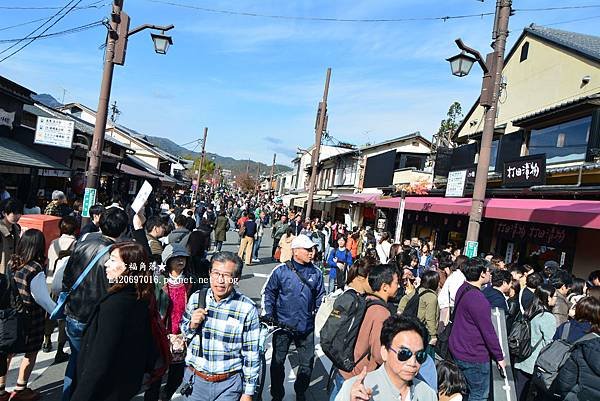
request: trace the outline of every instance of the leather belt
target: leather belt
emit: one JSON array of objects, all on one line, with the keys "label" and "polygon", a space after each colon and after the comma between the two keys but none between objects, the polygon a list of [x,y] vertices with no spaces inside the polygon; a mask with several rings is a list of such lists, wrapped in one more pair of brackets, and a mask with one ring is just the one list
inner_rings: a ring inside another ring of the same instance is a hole
[{"label": "leather belt", "polygon": [[188,368],[197,376],[208,382],[221,382],[239,373],[240,372],[239,370],[231,372],[229,372],[221,374],[207,374],[197,370],[190,366]]}]

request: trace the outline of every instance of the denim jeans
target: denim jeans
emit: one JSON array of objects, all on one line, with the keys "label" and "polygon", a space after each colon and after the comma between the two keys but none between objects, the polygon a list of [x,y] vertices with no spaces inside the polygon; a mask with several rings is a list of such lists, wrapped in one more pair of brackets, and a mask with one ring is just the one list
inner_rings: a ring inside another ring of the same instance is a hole
[{"label": "denim jeans", "polygon": [[336,290],[336,278],[329,275],[328,282],[328,287],[327,292],[328,294]]},{"label": "denim jeans", "polygon": [[80,322],[67,316],[66,319],[66,332],[70,346],[70,354],[64,378],[62,401],[70,401],[72,394],[72,389],[73,381],[75,377],[77,368],[77,360],[81,345],[81,341],[86,324]]},{"label": "denim jeans", "polygon": [[456,363],[461,370],[465,377],[469,388],[469,394],[465,401],[487,401],[488,399],[490,388],[490,375],[491,373],[490,362],[481,363],[477,363],[462,361],[457,359]]},{"label": "denim jeans", "polygon": [[257,238],[254,242],[253,249],[253,258],[258,259],[259,257],[259,250],[262,240],[262,236],[257,236]]},{"label": "denim jeans", "polygon": [[332,388],[329,399],[330,401],[334,401],[342,386],[345,380],[344,379],[337,371],[333,377],[333,383]]}]

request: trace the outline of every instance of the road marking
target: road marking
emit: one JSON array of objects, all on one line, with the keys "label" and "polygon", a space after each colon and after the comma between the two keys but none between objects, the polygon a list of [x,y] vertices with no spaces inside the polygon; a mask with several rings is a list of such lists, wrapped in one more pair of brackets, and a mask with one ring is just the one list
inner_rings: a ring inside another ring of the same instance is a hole
[{"label": "road marking", "polygon": [[257,272],[253,273],[253,276],[259,278],[268,278],[269,276],[269,274],[263,273],[255,273]]}]

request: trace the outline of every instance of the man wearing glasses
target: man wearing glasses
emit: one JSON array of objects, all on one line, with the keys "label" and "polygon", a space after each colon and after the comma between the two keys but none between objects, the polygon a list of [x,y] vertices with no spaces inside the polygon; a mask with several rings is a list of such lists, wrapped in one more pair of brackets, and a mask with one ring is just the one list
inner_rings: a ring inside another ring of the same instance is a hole
[{"label": "man wearing glasses", "polygon": [[416,378],[422,363],[428,358],[425,349],[428,339],[428,333],[423,323],[414,317],[401,315],[392,315],[384,322],[380,336],[381,346],[381,356],[384,362],[382,366],[372,372],[368,373],[366,368],[357,376],[345,381],[335,400],[340,401],[386,401],[390,400],[409,401],[438,401],[437,393],[424,382]]},{"label": "man wearing glasses", "polygon": [[298,235],[291,243],[293,257],[291,261],[276,266],[269,277],[262,291],[263,309],[263,314],[288,327],[294,328],[294,332],[283,330],[275,332],[273,336],[273,353],[270,370],[271,378],[271,396],[274,401],[281,401],[284,396],[285,362],[291,342],[295,343],[298,355],[299,364],[294,387],[297,401],[302,401],[306,399],[305,393],[309,386],[313,368],[315,347],[314,342],[314,331],[315,315],[324,295],[323,277],[321,271],[312,264],[315,253],[315,243],[305,235]]},{"label": "man wearing glasses", "polygon": [[252,401],[259,372],[259,351],[258,347],[259,333],[258,311],[253,301],[236,290],[234,286],[239,279],[242,266],[242,260],[232,252],[219,252],[212,257],[210,272],[210,289],[195,292],[189,299],[180,326],[182,332],[188,340],[188,347],[185,361],[187,366],[183,381],[185,390],[181,391],[190,401]]}]

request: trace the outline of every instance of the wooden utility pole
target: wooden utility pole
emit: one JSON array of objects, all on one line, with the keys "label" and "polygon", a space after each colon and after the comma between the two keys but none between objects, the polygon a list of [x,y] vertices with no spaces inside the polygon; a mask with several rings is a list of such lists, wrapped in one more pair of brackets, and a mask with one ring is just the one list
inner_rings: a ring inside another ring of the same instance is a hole
[{"label": "wooden utility pole", "polygon": [[273,181],[274,171],[276,160],[276,154],[274,154],[271,168],[269,184],[269,196],[272,190],[273,192],[273,196],[274,198],[274,194]]},{"label": "wooden utility pole", "polygon": [[511,0],[498,0],[495,19],[493,37],[494,41],[492,46],[494,51],[488,55],[486,64],[489,70],[489,78],[484,76],[484,82],[480,99],[491,98],[488,104],[484,105],[485,109],[485,118],[476,173],[470,213],[465,245],[465,253],[469,256],[477,256],[478,241],[487,184],[489,167],[491,155],[491,146],[495,127],[497,106],[500,93],[504,63],[504,55],[507,38],[509,33],[508,29],[509,19],[511,12]]},{"label": "wooden utility pole", "polygon": [[305,218],[310,219],[311,215],[317,175],[317,168],[319,160],[321,141],[323,132],[326,130],[327,118],[327,100],[330,80],[331,72],[331,68],[327,68],[327,72],[323,98],[319,105],[317,116],[317,120],[315,136],[315,147],[312,154],[311,161],[311,166],[312,166],[310,179],[308,196],[307,201],[306,214]]},{"label": "wooden utility pole", "polygon": [[201,176],[205,158],[205,148],[207,137],[208,127],[205,127],[202,142],[202,147],[200,163],[199,165],[197,177],[197,184],[195,194],[195,200],[197,201],[198,197],[198,193],[201,183]]}]

